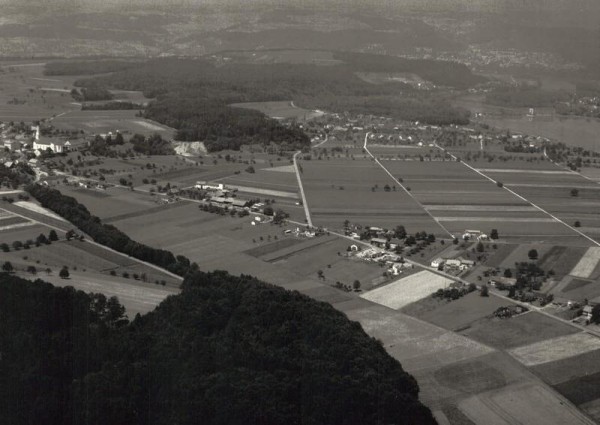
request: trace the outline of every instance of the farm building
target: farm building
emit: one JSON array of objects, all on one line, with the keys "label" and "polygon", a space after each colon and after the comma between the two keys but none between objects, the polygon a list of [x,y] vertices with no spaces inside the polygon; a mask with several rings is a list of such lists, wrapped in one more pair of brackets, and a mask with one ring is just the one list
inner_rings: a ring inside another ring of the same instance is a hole
[{"label": "farm building", "polygon": [[441,266],[445,263],[444,259],[440,258],[435,258],[431,263],[431,267],[433,267],[437,268]]},{"label": "farm building", "polygon": [[195,188],[205,190],[223,191],[225,186],[221,183],[215,185],[213,184],[211,185],[204,181],[197,181],[195,187]]},{"label": "farm building", "polygon": [[248,206],[250,202],[247,200],[237,198],[233,200],[232,205],[235,207],[240,208],[244,208]]},{"label": "farm building", "polygon": [[592,316],[592,312],[593,308],[591,305],[587,305],[583,307],[582,316],[581,316],[583,319],[588,321],[591,320]]},{"label": "farm building", "polygon": [[370,242],[372,243],[370,244],[380,247],[385,247],[388,242],[387,239],[381,238],[372,238]]},{"label": "farm building", "polygon": [[491,278],[488,282],[489,284],[500,288],[503,287],[511,287],[516,285],[517,279],[515,278],[509,278],[501,276],[499,277],[495,277]]}]

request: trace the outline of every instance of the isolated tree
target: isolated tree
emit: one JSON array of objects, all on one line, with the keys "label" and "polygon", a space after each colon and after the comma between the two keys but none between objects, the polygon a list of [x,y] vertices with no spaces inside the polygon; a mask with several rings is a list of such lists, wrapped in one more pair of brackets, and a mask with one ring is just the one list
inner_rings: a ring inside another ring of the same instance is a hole
[{"label": "isolated tree", "polygon": [[322,270],[318,270],[317,272],[319,280],[320,279],[324,279],[324,272]]},{"label": "isolated tree", "polygon": [[498,231],[497,229],[492,229],[490,234],[490,238],[495,240],[499,238]]},{"label": "isolated tree", "polygon": [[0,250],[1,248],[3,252],[9,252],[10,250],[10,248],[8,244],[6,243],[2,243],[0,246]]},{"label": "isolated tree", "polygon": [[513,277],[513,273],[512,273],[511,269],[508,268],[504,270],[504,277],[508,278],[512,278]]},{"label": "isolated tree", "polygon": [[58,236],[55,230],[51,230],[49,233],[48,238],[51,241],[56,241],[58,240]]},{"label": "isolated tree", "polygon": [[503,187],[503,183],[501,181],[497,181],[496,184],[499,188],[502,188]]},{"label": "isolated tree", "polygon": [[3,264],[2,269],[3,271],[7,273],[11,273],[14,269],[12,265],[9,261],[7,261]]},{"label": "isolated tree", "polygon": [[574,227],[577,228],[581,227],[581,222],[578,220],[574,222]]},{"label": "isolated tree", "polygon": [[354,280],[353,285],[353,289],[356,290],[360,289],[361,285],[360,281],[358,280]]},{"label": "isolated tree", "polygon": [[577,197],[579,194],[579,190],[576,188],[572,188],[574,189],[571,189],[570,193],[572,197]]},{"label": "isolated tree", "polygon": [[538,253],[536,249],[532,249],[528,252],[528,256],[530,260],[536,260],[538,257]]},{"label": "isolated tree", "polygon": [[31,274],[37,274],[37,270],[35,266],[31,265],[27,267],[27,272]]},{"label": "isolated tree", "polygon": [[20,241],[14,241],[12,244],[13,248],[16,250],[18,250],[23,247],[23,243]]},{"label": "isolated tree", "polygon": [[484,297],[488,297],[489,295],[489,291],[488,287],[484,285],[484,287],[483,285],[480,292],[480,296]]},{"label": "isolated tree", "polygon": [[49,244],[50,242],[47,237],[43,234],[41,234],[36,238],[36,242],[40,244]]},{"label": "isolated tree", "polygon": [[67,279],[70,275],[69,271],[67,267],[68,266],[63,266],[59,273],[59,277],[63,279]]},{"label": "isolated tree", "polygon": [[482,242],[478,242],[477,246],[476,247],[477,252],[484,252],[485,248]]},{"label": "isolated tree", "polygon": [[514,286],[510,286],[509,289],[508,297],[510,298],[514,298],[516,294],[516,288]]}]

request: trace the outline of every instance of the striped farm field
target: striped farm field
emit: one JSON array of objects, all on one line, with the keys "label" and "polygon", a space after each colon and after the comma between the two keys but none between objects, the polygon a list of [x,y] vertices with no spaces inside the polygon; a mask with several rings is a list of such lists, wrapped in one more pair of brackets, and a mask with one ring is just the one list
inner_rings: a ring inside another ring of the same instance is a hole
[{"label": "striped farm field", "polygon": [[553,338],[527,345],[515,348],[509,351],[514,357],[526,366],[534,366],[564,359],[600,349],[600,338],[591,335],[587,333],[579,333]]},{"label": "striped farm field", "polygon": [[387,285],[365,293],[362,298],[366,299],[393,309],[398,309],[406,305],[431,295],[434,292],[447,286],[452,280],[425,270],[398,280]]},{"label": "striped farm field", "polygon": [[579,261],[571,271],[570,275],[577,277],[584,278],[588,278],[592,275],[598,264],[600,260],[600,247],[590,247]]}]

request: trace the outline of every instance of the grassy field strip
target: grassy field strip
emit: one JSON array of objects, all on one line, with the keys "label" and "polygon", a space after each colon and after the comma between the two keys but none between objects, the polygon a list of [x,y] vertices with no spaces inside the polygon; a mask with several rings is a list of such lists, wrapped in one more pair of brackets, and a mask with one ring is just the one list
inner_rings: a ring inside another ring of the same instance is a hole
[{"label": "grassy field strip", "polygon": [[572,174],[572,171],[554,170],[537,170],[515,169],[502,169],[482,168],[476,169],[483,173],[487,172],[500,173],[508,173],[515,174],[513,173],[536,174],[552,174],[557,175]]},{"label": "grassy field strip", "polygon": [[[569,225],[554,215],[542,208],[505,186],[503,186],[504,189],[520,199],[528,203],[535,208],[544,213],[558,222],[562,224],[574,232],[585,238],[595,244],[595,245],[600,247],[600,242],[599,242],[575,228]],[[496,181],[479,170],[466,163],[463,161],[461,161],[462,164],[478,174],[482,175],[484,177],[495,184]],[[447,151],[436,143],[435,146],[440,150],[445,153],[449,154],[454,160],[458,160],[456,156]]]},{"label": "grassy field strip", "polygon": [[296,193],[257,188],[257,187],[240,186],[236,185],[230,185],[232,188],[236,189],[240,192],[256,194],[279,197],[283,198],[298,199],[298,195]]},{"label": "grassy field strip", "polygon": [[32,202],[24,201],[19,201],[12,204],[24,209],[38,213],[58,220],[67,221],[63,218],[47,209],[40,206]]},{"label": "grassy field strip", "polygon": [[591,425],[595,423],[589,419],[574,406],[556,393],[540,384],[520,384],[511,386],[470,397],[459,403],[459,408],[474,424],[497,425],[518,425],[533,424],[556,425],[575,425],[582,424]]},{"label": "grassy field strip", "polygon": [[290,173],[294,173],[295,171],[295,169],[293,165],[288,165],[284,166],[280,166],[269,168],[265,168],[262,170],[266,171],[283,172]]},{"label": "grassy field strip", "polygon": [[[453,222],[474,221],[487,222],[497,222],[500,220],[496,217],[437,217],[435,218],[440,221]],[[529,218],[507,217],[503,217],[500,219],[504,222],[536,223],[554,223],[554,220],[550,218]]]},{"label": "grassy field strip", "polygon": [[373,290],[361,295],[362,298],[366,299],[393,309],[397,309],[428,296],[439,289],[446,287],[452,280],[425,270],[415,274],[402,278],[380,288]]},{"label": "grassy field strip", "polygon": [[532,366],[564,359],[596,350],[600,349],[600,338],[583,332],[550,339],[528,345],[515,348],[509,351],[514,357],[526,366]]},{"label": "grassy field strip", "polygon": [[20,223],[3,226],[0,225],[0,231],[11,230],[18,228],[33,226],[36,224],[32,222],[26,222],[24,223]]},{"label": "grassy field strip", "polygon": [[389,175],[395,183],[401,187],[405,192],[407,194],[435,221],[452,239],[455,236],[445,227],[428,211],[424,208],[422,203],[418,200],[416,198],[397,178],[393,176],[393,175],[369,150],[367,146],[368,142],[368,138],[371,133],[367,132],[364,139],[364,148],[368,155]]},{"label": "grassy field strip", "polygon": [[440,210],[441,211],[474,211],[497,212],[499,211],[504,212],[535,212],[537,211],[534,207],[530,206],[513,206],[491,205],[423,205],[427,210],[434,211]]},{"label": "grassy field strip", "polygon": [[589,278],[592,274],[598,264],[600,260],[600,247],[590,247],[579,261],[571,271],[569,274],[576,277],[585,278]]},{"label": "grassy field strip", "polygon": [[[525,183],[507,183],[506,186],[513,187],[526,187],[549,188],[567,188],[569,189],[575,186],[572,184],[547,184]],[[578,184],[577,186],[579,189],[592,190],[600,190],[599,186],[586,185],[582,185]]]}]

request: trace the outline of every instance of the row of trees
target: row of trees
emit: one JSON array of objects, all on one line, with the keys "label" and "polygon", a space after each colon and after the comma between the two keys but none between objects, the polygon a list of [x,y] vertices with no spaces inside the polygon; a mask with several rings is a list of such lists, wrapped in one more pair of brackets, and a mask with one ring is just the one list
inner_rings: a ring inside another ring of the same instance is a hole
[{"label": "row of trees", "polygon": [[26,189],[44,207],[53,211],[72,223],[82,231],[90,236],[94,241],[143,261],[151,263],[182,276],[192,269],[198,268],[196,264],[192,264],[189,259],[181,255],[175,256],[171,251],[153,248],[132,240],[124,233],[112,225],[103,224],[99,218],[91,214],[84,205],[78,203],[75,198],[63,195],[58,190],[37,184],[28,185]]}]

